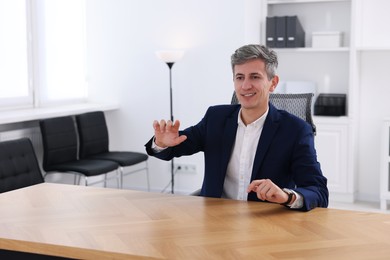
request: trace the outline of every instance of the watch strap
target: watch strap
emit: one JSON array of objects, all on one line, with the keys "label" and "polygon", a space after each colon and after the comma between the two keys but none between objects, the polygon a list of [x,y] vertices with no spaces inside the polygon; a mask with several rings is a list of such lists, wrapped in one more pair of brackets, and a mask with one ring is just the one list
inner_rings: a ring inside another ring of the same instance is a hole
[{"label": "watch strap", "polygon": [[288,196],[288,198],[286,202],[282,203],[281,204],[281,205],[286,206],[290,204],[293,198],[294,193],[290,190],[288,189],[283,189],[283,190]]}]

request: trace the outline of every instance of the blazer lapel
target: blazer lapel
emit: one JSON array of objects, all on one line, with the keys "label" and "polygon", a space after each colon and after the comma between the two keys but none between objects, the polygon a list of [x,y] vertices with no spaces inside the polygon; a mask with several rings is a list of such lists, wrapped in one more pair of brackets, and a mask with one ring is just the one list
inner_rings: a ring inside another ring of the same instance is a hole
[{"label": "blazer lapel", "polygon": [[263,128],[259,141],[257,148],[252,172],[251,181],[255,178],[256,174],[260,168],[261,165],[263,161],[265,155],[274,136],[278,127],[279,127],[279,115],[275,107],[271,104],[269,104],[269,111],[263,127]]},{"label": "blazer lapel", "polygon": [[225,178],[227,168],[231,155],[236,136],[237,128],[237,124],[238,114],[241,106],[237,106],[237,109],[228,117],[226,121],[226,125],[222,134],[223,134],[223,141],[224,139],[223,145],[221,161],[221,165],[225,168],[221,169],[224,176],[223,177]]}]

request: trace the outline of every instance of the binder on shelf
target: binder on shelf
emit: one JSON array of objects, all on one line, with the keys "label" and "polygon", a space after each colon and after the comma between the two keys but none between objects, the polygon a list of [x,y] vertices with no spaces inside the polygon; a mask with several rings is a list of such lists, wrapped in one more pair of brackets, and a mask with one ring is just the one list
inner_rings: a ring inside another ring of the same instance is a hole
[{"label": "binder on shelf", "polygon": [[276,43],[275,47],[280,48],[285,48],[286,46],[286,16],[276,16]]},{"label": "binder on shelf", "polygon": [[271,47],[271,48],[276,46],[276,17],[266,17],[266,46]]},{"label": "binder on shelf", "polygon": [[287,16],[286,19],[286,47],[291,48],[301,47],[305,47],[305,32],[297,16]]}]

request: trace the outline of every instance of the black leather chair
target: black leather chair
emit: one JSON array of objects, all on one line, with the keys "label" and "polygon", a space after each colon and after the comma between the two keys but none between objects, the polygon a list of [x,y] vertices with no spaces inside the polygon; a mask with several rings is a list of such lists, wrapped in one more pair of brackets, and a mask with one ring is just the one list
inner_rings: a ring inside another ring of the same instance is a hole
[{"label": "black leather chair", "polygon": [[30,139],[26,138],[12,140],[0,142],[0,193],[9,191],[45,182],[33,147]]},{"label": "black leather chair", "polygon": [[[270,101],[277,109],[284,110],[302,119],[311,125],[313,130],[313,134],[316,135],[316,127],[313,121],[312,112],[312,101],[314,94],[312,93],[299,93],[295,94],[291,93],[286,94],[282,93],[270,93]],[[231,104],[236,104],[239,102],[234,91],[231,100]]]},{"label": "black leather chair", "polygon": [[[43,168],[46,172],[45,177],[49,174],[56,173],[68,173],[75,174],[75,184],[80,184],[81,177],[84,177],[86,186],[102,182],[106,183],[106,177],[108,173],[115,171],[117,176],[119,186],[120,178],[118,169],[119,165],[115,162],[104,160],[79,159],[78,154],[78,141],[77,130],[73,116],[65,116],[63,117],[59,117],[41,120],[40,121],[40,128],[42,136],[43,150]],[[88,177],[103,175],[104,173],[104,180],[98,181],[91,183],[88,182]]]},{"label": "black leather chair", "polygon": [[[113,161],[120,165],[119,169],[121,176],[120,187],[123,188],[123,177],[129,174],[145,170],[147,179],[147,187],[149,192],[150,186],[148,167],[148,155],[143,153],[131,151],[109,151],[109,135],[108,128],[103,111],[95,111],[77,115],[76,114],[76,119],[80,140],[80,158],[87,159],[99,159]],[[145,166],[131,171],[124,172],[124,167],[134,166],[140,163],[144,163]]]}]

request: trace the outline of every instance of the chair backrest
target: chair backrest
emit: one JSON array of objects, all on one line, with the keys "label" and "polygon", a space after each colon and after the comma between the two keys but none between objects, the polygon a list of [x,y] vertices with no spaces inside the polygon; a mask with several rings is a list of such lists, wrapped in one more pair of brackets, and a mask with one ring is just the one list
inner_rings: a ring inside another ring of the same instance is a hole
[{"label": "chair backrest", "polygon": [[108,152],[109,150],[109,139],[108,128],[106,123],[105,116],[103,111],[95,111],[77,115],[76,118],[77,126],[79,135],[80,147],[79,154],[80,158],[84,158],[93,155]]},{"label": "chair backrest", "polygon": [[53,165],[74,161],[78,159],[78,143],[77,132],[73,117],[71,116],[66,116],[60,117],[40,120],[40,128],[42,136],[43,150],[43,169],[50,172],[52,164]]},{"label": "chair backrest", "polygon": [[[314,94],[312,93],[287,94],[286,94],[278,93],[270,93],[270,101],[277,109],[284,110],[302,119],[311,125],[313,130],[314,136],[316,133],[316,127],[313,121],[312,114],[312,101]],[[239,102],[234,91],[232,98],[231,104],[236,104]]]},{"label": "chair backrest", "polygon": [[0,192],[4,192],[33,185],[44,182],[44,181],[32,143],[27,137],[19,139],[0,142]]}]

